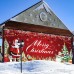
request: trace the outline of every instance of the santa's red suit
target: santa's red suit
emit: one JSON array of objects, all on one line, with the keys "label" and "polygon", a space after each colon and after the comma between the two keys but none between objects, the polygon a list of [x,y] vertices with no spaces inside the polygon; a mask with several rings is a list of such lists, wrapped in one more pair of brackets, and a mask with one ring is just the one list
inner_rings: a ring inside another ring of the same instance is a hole
[{"label": "santa's red suit", "polygon": [[10,49],[11,54],[12,58],[19,58],[20,56],[20,50],[19,46],[18,39],[15,39],[13,42],[13,43]]}]

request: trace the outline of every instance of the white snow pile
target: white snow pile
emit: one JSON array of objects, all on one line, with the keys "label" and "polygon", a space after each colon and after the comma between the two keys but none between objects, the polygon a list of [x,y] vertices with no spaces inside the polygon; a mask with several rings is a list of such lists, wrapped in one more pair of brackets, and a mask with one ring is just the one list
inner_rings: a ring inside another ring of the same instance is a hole
[{"label": "white snow pile", "polygon": [[72,64],[70,64],[66,63],[66,64],[52,61],[38,60],[33,60],[35,61],[31,61],[23,62],[22,65],[22,73],[21,72],[21,63],[19,62],[14,62],[4,63],[0,63],[0,74],[69,74],[74,74],[74,65]]}]

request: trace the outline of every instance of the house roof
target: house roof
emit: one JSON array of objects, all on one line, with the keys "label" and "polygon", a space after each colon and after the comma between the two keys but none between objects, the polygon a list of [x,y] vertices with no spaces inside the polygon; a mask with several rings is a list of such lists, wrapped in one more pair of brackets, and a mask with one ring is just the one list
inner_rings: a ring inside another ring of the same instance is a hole
[{"label": "house roof", "polygon": [[63,23],[55,14],[51,9],[48,4],[44,1],[41,1],[36,4],[30,7],[29,9],[25,10],[18,15],[10,19],[10,20],[20,22],[27,23],[40,25],[50,27],[64,29],[68,30],[68,29]]}]

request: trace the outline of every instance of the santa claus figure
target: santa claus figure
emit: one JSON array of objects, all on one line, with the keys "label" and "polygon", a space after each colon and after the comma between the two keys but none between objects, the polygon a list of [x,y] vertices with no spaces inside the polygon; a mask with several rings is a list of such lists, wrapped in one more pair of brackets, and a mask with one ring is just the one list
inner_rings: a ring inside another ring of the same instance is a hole
[{"label": "santa claus figure", "polygon": [[20,44],[19,40],[20,42],[19,38],[14,40],[12,45],[10,51],[12,57],[12,61],[19,61],[20,59],[21,53],[19,52],[23,50],[20,48]]}]

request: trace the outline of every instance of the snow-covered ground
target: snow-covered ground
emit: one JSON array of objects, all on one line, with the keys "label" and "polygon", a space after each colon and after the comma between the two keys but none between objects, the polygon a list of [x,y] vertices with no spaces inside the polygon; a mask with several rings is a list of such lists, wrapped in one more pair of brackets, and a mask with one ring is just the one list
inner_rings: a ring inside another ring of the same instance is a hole
[{"label": "snow-covered ground", "polygon": [[[74,74],[74,65],[66,63],[65,64],[52,61],[39,60],[35,60],[33,61],[23,62],[22,66],[23,64],[22,70],[23,68],[22,73],[23,74]],[[22,63],[16,62],[12,62],[10,63],[0,63],[0,74],[21,74],[21,69],[20,71],[21,65],[20,64]]]}]

